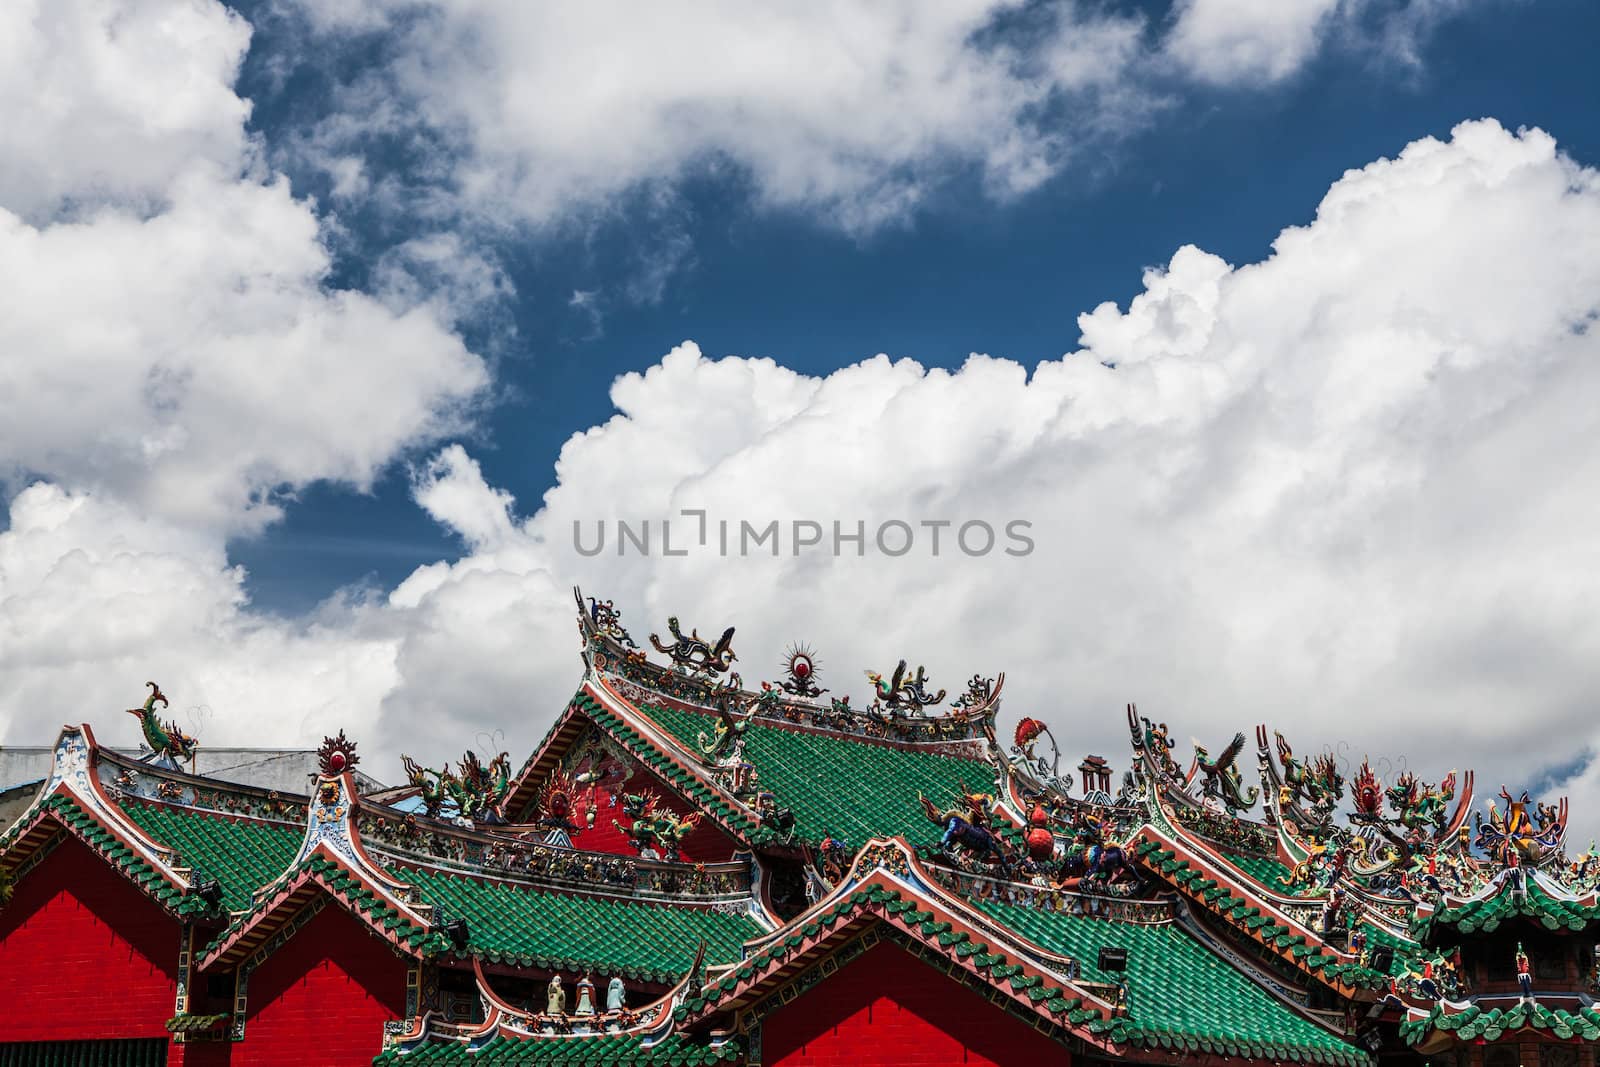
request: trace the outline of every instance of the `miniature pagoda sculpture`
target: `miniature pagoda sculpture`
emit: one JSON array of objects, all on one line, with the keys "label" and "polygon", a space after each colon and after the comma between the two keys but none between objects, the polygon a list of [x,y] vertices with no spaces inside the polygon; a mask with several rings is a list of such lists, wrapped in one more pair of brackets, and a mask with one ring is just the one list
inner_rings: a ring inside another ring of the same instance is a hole
[{"label": "miniature pagoda sculpture", "polygon": [[160,765],[177,770],[179,762],[188,762],[192,767],[199,745],[195,738],[184,733],[172,719],[163,724],[154,711],[157,702],[164,708],[168,707],[168,700],[154,681],[146,682],[151,691],[142,708],[128,709],[127,713],[138,717],[144,742],[151,751],[149,759]]}]

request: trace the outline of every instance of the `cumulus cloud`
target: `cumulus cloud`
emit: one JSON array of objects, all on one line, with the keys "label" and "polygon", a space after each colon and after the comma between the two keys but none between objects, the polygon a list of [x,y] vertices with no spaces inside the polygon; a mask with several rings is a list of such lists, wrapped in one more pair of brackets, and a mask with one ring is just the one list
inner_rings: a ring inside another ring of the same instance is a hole
[{"label": "cumulus cloud", "polygon": [[[568,442],[542,508],[504,537],[504,501],[458,453],[435,466],[423,498],[459,528],[493,530],[492,547],[422,570],[392,595],[390,609],[452,619],[406,635],[400,660],[428,664],[421,693],[403,686],[388,697],[385,721],[408,730],[487,667],[500,691],[553,695],[523,724],[524,699],[478,720],[532,737],[576,676],[564,588],[570,579],[618,600],[639,637],[672,610],[703,631],[734,623],[747,680],[775,675],[780,651],[793,638],[817,644],[830,686],[859,692],[859,671],[907,656],[953,687],[973,671],[1008,670],[1009,712],[1046,717],[1074,747],[1122,752],[1117,716],[1126,699],[1203,738],[1267,720],[1306,746],[1347,741],[1349,758],[1402,755],[1427,775],[1467,762],[1524,781],[1594,744],[1590,712],[1600,634],[1593,616],[1597,498],[1595,316],[1600,313],[1600,177],[1560,156],[1548,135],[1478,122],[1347,175],[1330,189],[1311,225],[1284,231],[1267,260],[1234,268],[1197,248],[1181,248],[1125,310],[1108,305],[1080,317],[1081,348],[1033,370],[978,355],[953,374],[879,356],[818,380],[761,359],[707,359],[690,344],[612,389],[619,415]],[[1031,520],[1032,554],[967,556],[947,537],[936,559],[923,526],[913,553],[886,559],[870,535],[884,521]],[[720,556],[714,532],[702,548],[688,508],[718,519],[783,522],[780,555]],[[791,551],[793,521],[866,523],[865,556]],[[654,556],[617,555],[616,519],[654,523]],[[589,558],[573,549],[573,522],[592,549],[598,519],[613,523],[605,552]],[[509,626],[524,634],[519,687],[501,656]],[[660,521],[669,517],[687,557],[661,556]],[[493,633],[495,652],[473,657],[459,631]],[[500,577],[530,599],[510,610]]]},{"label": "cumulus cloud", "polygon": [[[18,498],[0,556],[11,635],[56,632],[22,654],[1,654],[15,734],[53,722],[77,678],[127,676],[134,647],[114,614],[72,639],[32,620],[55,610],[38,576],[101,567],[97,598],[136,612],[153,586],[194,588],[153,606],[175,670],[204,662],[192,695],[263,740],[307,742],[341,722],[362,724],[377,751],[450,749],[499,728],[519,752],[533,745],[579,676],[569,586],[615,598],[641,639],[672,611],[703,631],[734,623],[746,681],[772,676],[789,640],[815,644],[830,688],[861,694],[860,671],[906,657],[955,690],[971,672],[1007,671],[1008,712],[1049,719],[1071,749],[1123,753],[1118,716],[1127,699],[1203,741],[1266,720],[1307,748],[1345,741],[1345,755],[1403,756],[1427,777],[1466,763],[1525,782],[1596,744],[1589,705],[1600,657],[1594,530],[1600,518],[1595,321],[1600,312],[1600,175],[1561,156],[1549,136],[1478,121],[1347,174],[1327,192],[1312,223],[1282,232],[1267,260],[1235,267],[1197,248],[1181,248],[1125,309],[1107,305],[1079,317],[1079,348],[1033,369],[979,355],[953,373],[879,356],[816,379],[759,358],[708,359],[690,343],[613,386],[614,418],[570,439],[557,463],[558,483],[530,516],[486,480],[465,450],[452,446],[416,471],[417,502],[464,537],[464,555],[421,568],[389,594],[331,603],[314,622],[298,627],[253,616],[218,548],[189,544],[170,571],[155,569],[161,553],[106,547],[114,521],[66,522],[76,498],[41,486]],[[779,552],[718,553],[718,521],[781,522]],[[278,673],[304,670],[341,694],[279,721]],[[793,551],[795,521],[868,531],[859,549]],[[973,519],[991,523],[1002,538],[993,551],[969,555],[953,535]],[[886,558],[872,533],[894,519],[915,527],[913,551]],[[616,520],[652,524],[652,555],[617,551]],[[1027,519],[1033,552],[1007,556],[1004,523]],[[586,556],[573,545],[575,521],[591,549],[598,520],[611,523],[605,552]],[[950,520],[937,558],[925,521]],[[661,520],[687,556],[662,555]],[[687,510],[705,510],[710,532],[703,546]]]},{"label": "cumulus cloud", "polygon": [[0,6],[0,104],[14,120],[0,126],[0,394],[8,413],[0,444],[0,484],[6,485],[10,517],[0,538],[0,662],[19,672],[0,716],[0,739],[37,741],[63,720],[95,719],[130,740],[105,711],[126,703],[126,680],[155,674],[191,709],[249,709],[247,717],[228,716],[207,736],[242,741],[264,723],[264,739],[300,736],[329,716],[374,723],[383,694],[396,687],[394,634],[368,634],[353,594],[328,607],[329,618],[286,622],[253,613],[225,552],[226,537],[256,530],[301,486],[332,480],[362,486],[403,451],[455,430],[489,375],[436,306],[389,291],[383,300],[329,286],[330,258],[314,208],[264,167],[244,125],[251,109],[233,87],[250,34],[244,21],[214,0],[153,4],[90,0]]},{"label": "cumulus cloud", "polygon": [[0,109],[9,119],[0,126],[0,204],[30,219],[49,214],[72,202],[112,197],[156,205],[164,199],[170,182],[199,159],[235,166],[249,149],[243,125],[251,106],[231,89],[250,39],[250,25],[219,3],[131,4],[118,0],[13,0],[0,13]]},{"label": "cumulus cloud", "polygon": [[[0,395],[10,400],[7,432],[0,436],[0,477],[15,485],[40,477],[134,504],[145,513],[237,532],[255,529],[278,514],[278,495],[322,479],[362,486],[403,448],[460,429],[462,411],[489,379],[482,361],[463,346],[440,307],[391,285],[384,301],[327,285],[331,264],[313,205],[293,197],[286,180],[259,171],[242,125],[250,109],[231,89],[249,29],[218,2],[156,5],[74,1],[6,7],[0,37],[22,65],[0,64],[0,102],[37,121],[8,123],[0,134],[0,281],[8,309],[0,321]],[[487,282],[475,276],[459,283],[480,290]],[[48,69],[41,89],[28,73]]]}]

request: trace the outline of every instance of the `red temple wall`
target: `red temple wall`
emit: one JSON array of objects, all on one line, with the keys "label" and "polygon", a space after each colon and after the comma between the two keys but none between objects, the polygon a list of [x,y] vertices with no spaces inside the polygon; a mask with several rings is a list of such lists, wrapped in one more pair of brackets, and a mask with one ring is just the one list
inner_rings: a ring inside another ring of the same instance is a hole
[{"label": "red temple wall", "polygon": [[761,1031],[762,1063],[784,1067],[887,1067],[895,1065],[978,1067],[1033,1063],[1070,1064],[1070,1052],[1022,1021],[892,944],[878,944],[766,1018]]},{"label": "red temple wall", "polygon": [[248,979],[245,1041],[234,1046],[229,1062],[233,1067],[311,1063],[334,1067],[368,1065],[382,1049],[384,1023],[404,1017],[407,962],[339,906],[332,903],[261,963]]},{"label": "red temple wall", "polygon": [[165,1022],[174,1014],[180,925],[103,860],[76,839],[67,839],[15,886],[12,900],[0,915],[0,1042],[167,1037]]}]

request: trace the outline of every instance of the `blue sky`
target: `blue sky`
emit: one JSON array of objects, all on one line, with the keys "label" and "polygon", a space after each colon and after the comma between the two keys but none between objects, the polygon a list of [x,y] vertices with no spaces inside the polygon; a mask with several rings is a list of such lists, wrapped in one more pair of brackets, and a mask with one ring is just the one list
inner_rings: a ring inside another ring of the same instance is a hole
[{"label": "blue sky", "polygon": [[[574,683],[569,590],[576,582],[614,597],[640,637],[674,611],[706,631],[735,622],[752,684],[794,639],[810,641],[842,690],[866,668],[924,658],[938,685],[1005,669],[1012,711],[1050,718],[1072,749],[1121,752],[1117,711],[1133,698],[1194,736],[1292,720],[1320,728],[1295,746],[1425,755],[1427,764],[1503,760],[1509,773],[1600,796],[1590,698],[1600,680],[1600,564],[1588,532],[1599,522],[1600,120],[1588,54],[1600,13],[1579,0],[1189,0],[1177,5],[1074,2],[615,8],[457,5],[438,0],[141,4],[126,0],[62,0],[10,8],[17,60],[0,76],[0,103],[35,120],[0,131],[0,273],[14,299],[0,321],[0,392],[15,414],[0,449],[8,514],[0,523],[0,741],[49,732],[67,707],[120,707],[151,676],[221,742],[301,744],[343,725],[384,759],[404,744],[456,747],[498,731],[519,751],[535,741]],[[693,505],[748,519],[1027,518],[1040,544],[1031,557],[584,559],[567,545],[572,522],[665,517]],[[1508,708],[1539,730],[1505,735]]]},{"label": "blue sky", "polygon": [[[694,180],[667,225],[638,206],[575,236],[535,237],[514,231],[490,245],[512,288],[479,331],[485,342],[502,344],[501,389],[474,437],[475,453],[491,483],[533,502],[553,483],[553,460],[567,437],[610,416],[608,385],[619,372],[644,369],[680,340],[695,339],[708,355],[769,356],[805,374],[823,374],[880,352],[950,368],[979,351],[1032,365],[1074,348],[1076,315],[1108,300],[1123,304],[1139,290],[1141,272],[1191,242],[1236,264],[1262,259],[1281,228],[1308,222],[1322,193],[1343,171],[1384,156],[1423,136],[1445,137],[1458,121],[1481,117],[1546,129],[1577,160],[1600,163],[1600,114],[1592,105],[1598,87],[1586,53],[1600,26],[1600,9],[1576,0],[1470,4],[1441,21],[1422,45],[1420,66],[1332,47],[1279,87],[1190,88],[1174,95],[1150,125],[1027,195],[999,204],[959,179],[906,221],[870,235],[841,234],[806,212],[762,210],[751,203],[747,181],[738,176]],[[452,553],[452,535],[415,508],[402,464],[394,465],[368,495],[337,486],[315,486],[264,535],[235,541],[229,552],[249,569],[251,595],[265,609],[302,612],[341,586],[370,579],[388,588],[418,565]],[[270,143],[289,138],[317,105],[302,98],[326,84],[309,71],[277,92],[264,73],[294,33],[269,18],[254,40],[241,82],[257,105],[255,126]],[[651,301],[620,296],[639,272],[637,242],[685,239],[691,250]],[[365,234],[357,221],[344,269],[359,278],[364,257],[404,234],[381,224]],[[600,321],[568,303],[575,290],[604,294]],[[291,165],[296,187],[325,188],[325,176]],[[1164,5],[1144,5],[1153,20],[1173,17]]]}]

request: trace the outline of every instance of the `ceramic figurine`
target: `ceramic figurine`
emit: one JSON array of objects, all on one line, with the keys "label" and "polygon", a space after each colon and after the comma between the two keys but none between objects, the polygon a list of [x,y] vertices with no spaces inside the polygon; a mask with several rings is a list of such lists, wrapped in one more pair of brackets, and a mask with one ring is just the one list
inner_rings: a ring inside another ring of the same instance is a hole
[{"label": "ceramic figurine", "polygon": [[1519,941],[1515,958],[1518,981],[1523,1000],[1533,1000],[1530,966],[1529,958],[1525,952],[1521,943]]},{"label": "ceramic figurine", "polygon": [[614,976],[609,980],[606,1004],[607,1013],[623,1010],[626,1006],[625,1001],[625,988],[620,977]]},{"label": "ceramic figurine", "polygon": [[546,1014],[553,1016],[563,1015],[565,1011],[566,994],[561,981],[560,974],[552,975],[547,988],[547,1005]]},{"label": "ceramic figurine", "polygon": [[586,973],[579,981],[577,987],[578,998],[573,1014],[581,1016],[593,1015],[595,1011],[593,999],[594,985]]}]

